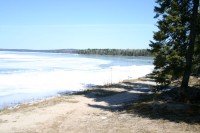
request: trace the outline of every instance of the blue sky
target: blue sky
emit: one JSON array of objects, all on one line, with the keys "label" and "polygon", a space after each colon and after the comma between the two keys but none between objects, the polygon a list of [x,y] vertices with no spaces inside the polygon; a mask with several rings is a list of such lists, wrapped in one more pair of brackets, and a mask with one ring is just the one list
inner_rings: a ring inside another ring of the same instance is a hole
[{"label": "blue sky", "polygon": [[0,48],[48,49],[77,48],[77,49],[92,48],[121,48],[125,49],[129,48],[131,49],[148,48],[149,40],[152,40],[153,35],[153,31],[156,31],[156,21],[153,17],[155,15],[153,11],[155,4],[154,0],[0,0]]}]

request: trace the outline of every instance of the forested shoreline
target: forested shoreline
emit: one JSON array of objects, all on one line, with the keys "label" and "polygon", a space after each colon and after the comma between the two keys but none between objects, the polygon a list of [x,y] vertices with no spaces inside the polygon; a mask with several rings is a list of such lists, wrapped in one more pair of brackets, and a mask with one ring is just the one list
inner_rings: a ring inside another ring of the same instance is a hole
[{"label": "forested shoreline", "polygon": [[85,49],[83,50],[78,50],[77,53],[80,54],[85,54],[100,55],[111,55],[116,56],[114,55],[123,56],[152,56],[152,54],[146,49]]},{"label": "forested shoreline", "polygon": [[91,55],[104,55],[121,56],[152,56],[152,54],[146,49],[91,49],[87,48],[89,49],[64,49],[48,50],[38,50],[22,49],[0,49],[0,51],[5,51],[22,52],[38,52],[55,53],[69,53]]}]

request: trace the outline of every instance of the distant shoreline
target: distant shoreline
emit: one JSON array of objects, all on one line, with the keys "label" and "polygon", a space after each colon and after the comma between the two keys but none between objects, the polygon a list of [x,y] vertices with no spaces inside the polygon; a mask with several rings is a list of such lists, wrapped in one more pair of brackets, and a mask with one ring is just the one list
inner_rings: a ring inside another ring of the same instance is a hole
[{"label": "distant shoreline", "polygon": [[79,49],[65,49],[51,50],[40,50],[26,49],[0,49],[0,51],[4,51],[17,52],[37,52],[52,53],[73,53]]},{"label": "distant shoreline", "polygon": [[42,50],[26,49],[2,49],[1,47],[0,51],[4,51],[17,52],[33,52],[50,53],[69,53],[73,54],[90,55],[101,55],[118,56],[134,56],[139,57],[137,56],[148,57],[153,57],[153,55],[146,49],[58,49],[46,50]]}]

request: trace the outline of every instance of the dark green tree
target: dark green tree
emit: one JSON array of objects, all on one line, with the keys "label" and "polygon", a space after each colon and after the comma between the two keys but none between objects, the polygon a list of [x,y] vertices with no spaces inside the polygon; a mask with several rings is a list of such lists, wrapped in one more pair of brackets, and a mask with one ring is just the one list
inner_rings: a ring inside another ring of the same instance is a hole
[{"label": "dark green tree", "polygon": [[194,41],[196,41],[197,33],[199,29],[197,29],[198,23],[197,23],[198,21],[197,20],[198,14],[199,0],[193,0],[193,4],[191,9],[191,13],[189,14],[191,14],[189,27],[189,39],[186,51],[186,64],[184,73],[181,85],[183,95],[184,95],[188,93],[188,84],[190,75],[192,70],[193,58],[194,54],[194,50],[196,42]]},{"label": "dark green tree", "polygon": [[150,51],[154,54],[155,58],[154,63],[155,67],[154,72],[156,81],[161,84],[161,87],[166,86],[172,81],[183,77],[181,85],[181,90],[183,93],[187,93],[189,78],[192,71],[192,67],[195,50],[198,43],[194,41],[197,40],[198,22],[197,20],[199,4],[199,0],[156,0],[157,5],[154,10],[156,13],[155,18],[159,19],[158,20],[157,25],[158,31],[154,33],[154,41],[151,41],[150,47],[151,47]]}]

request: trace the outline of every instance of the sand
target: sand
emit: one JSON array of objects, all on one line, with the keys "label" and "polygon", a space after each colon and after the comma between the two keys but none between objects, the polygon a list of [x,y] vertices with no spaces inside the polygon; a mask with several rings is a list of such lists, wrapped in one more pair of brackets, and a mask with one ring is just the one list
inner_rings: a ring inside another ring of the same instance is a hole
[{"label": "sand", "polygon": [[[149,81],[136,81],[132,80],[134,81],[129,81],[129,84],[125,84],[121,83],[112,88],[104,88],[103,92],[107,92],[107,93],[111,91],[116,93],[109,93],[109,95],[99,94],[99,92],[93,91],[93,93],[89,93],[86,91],[82,93],[69,95],[63,95],[45,100],[34,103],[24,104],[17,108],[11,109],[6,109],[0,112],[0,132],[3,133],[173,133],[183,133],[200,132],[200,124],[189,124],[184,122],[178,123],[172,121],[159,119],[151,119],[147,117],[143,117],[133,113],[128,113],[121,108],[124,103],[134,102],[137,101],[142,93],[149,93],[130,89],[132,87],[130,83],[137,83],[137,85],[143,83],[143,85],[152,85],[153,83]],[[136,87],[141,88],[141,85]]]}]

